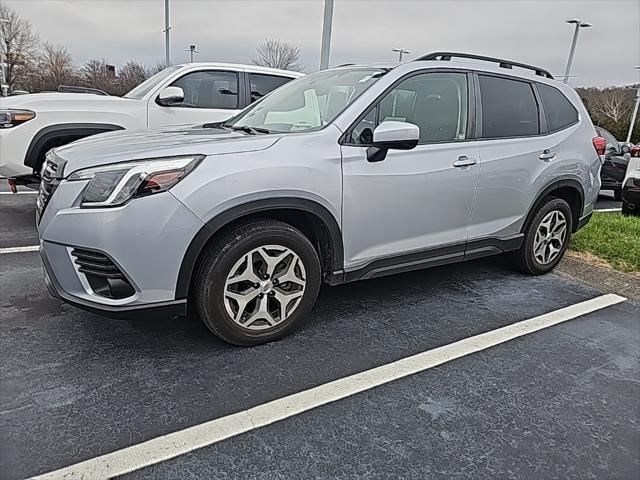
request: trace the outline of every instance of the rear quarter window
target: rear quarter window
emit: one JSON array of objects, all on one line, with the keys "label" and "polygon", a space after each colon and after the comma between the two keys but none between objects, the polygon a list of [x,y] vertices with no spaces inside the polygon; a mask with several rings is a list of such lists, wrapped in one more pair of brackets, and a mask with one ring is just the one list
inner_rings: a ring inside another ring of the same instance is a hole
[{"label": "rear quarter window", "polygon": [[497,77],[480,75],[479,79],[481,95],[482,119],[482,133],[481,137],[486,139],[531,136],[539,135],[539,114],[538,107],[531,84],[527,82]]},{"label": "rear quarter window", "polygon": [[566,98],[562,92],[555,88],[544,84],[537,84],[538,91],[540,95],[544,109],[548,127],[550,132],[558,131],[568,127],[578,122],[578,112],[570,101]]}]

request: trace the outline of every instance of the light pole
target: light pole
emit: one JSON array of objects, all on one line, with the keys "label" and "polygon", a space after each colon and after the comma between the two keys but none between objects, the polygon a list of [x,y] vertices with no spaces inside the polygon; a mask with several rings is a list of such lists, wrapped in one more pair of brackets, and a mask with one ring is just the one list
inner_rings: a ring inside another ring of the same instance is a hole
[{"label": "light pole", "polygon": [[575,24],[575,28],[573,37],[569,56],[563,81],[563,83],[567,84],[575,52],[578,37],[580,28],[585,28],[593,26],[588,23],[578,19],[573,19],[565,21],[571,24]]},{"label": "light pole", "polygon": [[399,49],[395,48],[391,50],[394,52],[398,52],[399,54],[399,62],[402,62],[403,54],[411,54],[411,52],[402,48]]},{"label": "light pole", "polygon": [[334,0],[325,0],[324,7],[323,27],[322,32],[321,49],[320,70],[328,69],[329,64],[331,37],[333,9]]},{"label": "light pole", "polygon": [[165,34],[165,63],[167,67],[171,65],[170,56],[170,36],[169,32],[171,28],[169,24],[169,0],[165,0],[165,29],[163,30]]},{"label": "light pole", "polygon": [[190,52],[190,63],[193,63],[194,58],[194,54],[200,53],[200,52],[196,50],[196,45],[194,44],[190,44],[188,49],[183,50],[186,52],[186,51]]},{"label": "light pole", "polygon": [[[639,106],[640,102],[640,84],[636,94],[635,103],[628,132],[626,139],[626,142],[629,143],[631,138],[635,123],[637,116]],[[635,66],[634,69],[640,69],[640,66]]]}]

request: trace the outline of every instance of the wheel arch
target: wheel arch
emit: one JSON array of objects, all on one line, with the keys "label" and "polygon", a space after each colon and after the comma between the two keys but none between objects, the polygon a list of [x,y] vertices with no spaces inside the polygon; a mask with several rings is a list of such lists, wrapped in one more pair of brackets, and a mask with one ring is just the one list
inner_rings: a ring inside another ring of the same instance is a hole
[{"label": "wheel arch", "polygon": [[[37,170],[43,159],[47,151],[56,146],[62,145],[78,139],[96,134],[125,129],[121,125],[102,123],[66,123],[50,125],[42,128],[33,136],[27,150],[24,161],[24,165]],[[71,138],[68,142],[59,143],[60,140]]]},{"label": "wheel arch", "polygon": [[330,284],[342,283],[344,254],[341,229],[335,217],[328,209],[319,203],[309,199],[290,197],[284,197],[250,201],[225,210],[206,223],[193,238],[184,255],[178,275],[175,299],[187,299],[196,266],[208,247],[229,229],[255,219],[270,218],[281,220],[301,230],[313,243],[320,256],[324,280]]},{"label": "wheel arch", "polygon": [[524,223],[520,232],[525,232],[538,209],[545,199],[550,196],[560,198],[568,202],[572,212],[572,234],[577,231],[583,211],[585,194],[582,186],[577,180],[571,179],[562,179],[554,182],[543,189],[537,196],[535,200],[529,209]]}]

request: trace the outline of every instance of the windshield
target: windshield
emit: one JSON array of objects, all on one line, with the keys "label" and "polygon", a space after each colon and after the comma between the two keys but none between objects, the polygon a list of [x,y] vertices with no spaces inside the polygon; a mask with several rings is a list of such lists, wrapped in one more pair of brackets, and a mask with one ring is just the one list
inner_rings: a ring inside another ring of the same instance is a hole
[{"label": "windshield", "polygon": [[133,89],[124,96],[124,98],[127,98],[140,100],[152,89],[160,82],[162,81],[181,67],[179,66],[172,66],[161,71],[157,73]]},{"label": "windshield", "polygon": [[233,128],[249,128],[262,129],[277,133],[309,131],[318,130],[330,123],[349,105],[380,78],[387,71],[380,69],[353,68],[317,72],[292,81],[279,88],[252,105],[224,124]]}]

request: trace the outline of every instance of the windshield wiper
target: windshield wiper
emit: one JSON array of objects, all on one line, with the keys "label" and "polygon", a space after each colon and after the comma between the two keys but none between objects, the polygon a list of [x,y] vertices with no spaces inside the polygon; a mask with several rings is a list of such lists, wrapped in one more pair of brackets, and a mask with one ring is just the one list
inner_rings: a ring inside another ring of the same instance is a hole
[{"label": "windshield wiper", "polygon": [[263,134],[267,134],[271,133],[271,131],[265,128],[258,127],[244,126],[231,126],[223,125],[223,127],[229,128],[235,131],[242,131],[249,134],[254,135],[258,134],[259,133]]}]

